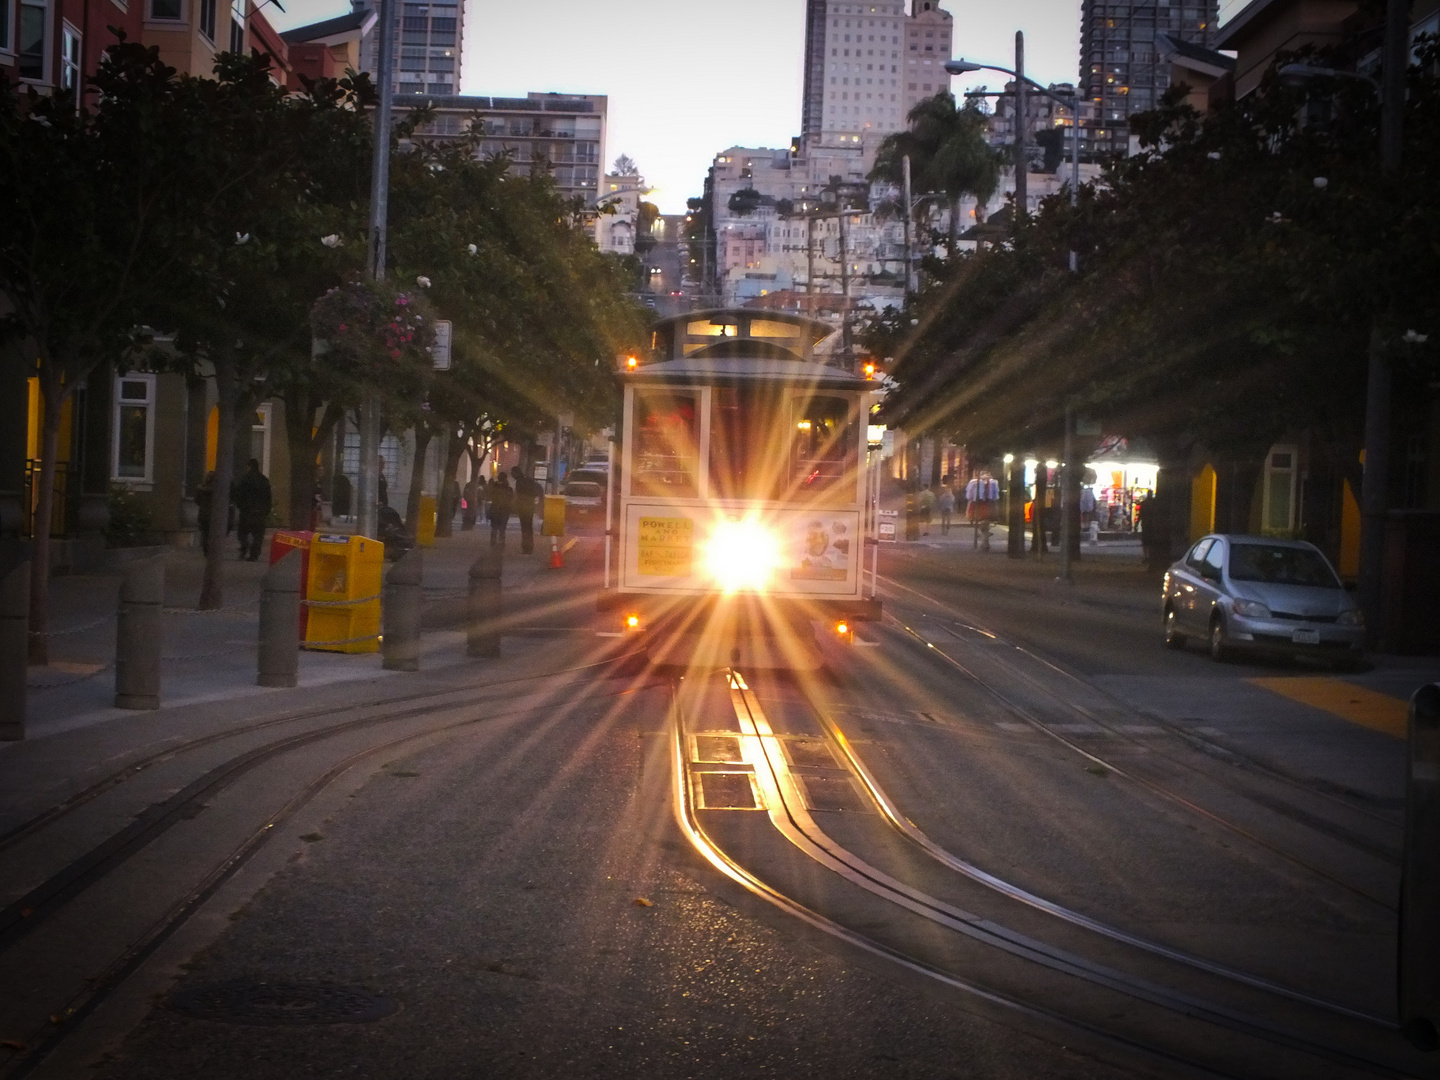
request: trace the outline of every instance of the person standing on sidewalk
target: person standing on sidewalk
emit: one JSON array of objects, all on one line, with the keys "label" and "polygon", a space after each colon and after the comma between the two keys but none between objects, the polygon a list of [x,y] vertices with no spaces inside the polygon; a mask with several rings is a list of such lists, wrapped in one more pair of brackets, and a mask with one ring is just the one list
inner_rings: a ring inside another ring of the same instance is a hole
[{"label": "person standing on sidewalk", "polygon": [[491,546],[504,549],[508,523],[513,507],[513,494],[503,472],[493,480],[488,487],[486,512],[491,528]]},{"label": "person standing on sidewalk", "polygon": [[941,520],[941,535],[947,535],[951,527],[951,521],[956,505],[955,496],[950,486],[942,486],[938,499],[938,503]]},{"label": "person standing on sidewalk", "polygon": [[532,553],[534,549],[534,516],[539,489],[534,480],[524,474],[518,465],[511,468],[511,474],[514,479],[514,509],[520,523],[522,552],[526,554]]},{"label": "person standing on sidewalk", "polygon": [[268,518],[273,502],[270,482],[261,472],[258,460],[251,458],[247,464],[247,471],[235,485],[233,499],[238,511],[238,535],[240,546],[240,557],[249,561],[258,561]]},{"label": "person standing on sidewalk", "polygon": [[922,535],[928,535],[928,529],[931,522],[936,501],[936,494],[928,484],[919,494],[920,515],[922,530]]}]

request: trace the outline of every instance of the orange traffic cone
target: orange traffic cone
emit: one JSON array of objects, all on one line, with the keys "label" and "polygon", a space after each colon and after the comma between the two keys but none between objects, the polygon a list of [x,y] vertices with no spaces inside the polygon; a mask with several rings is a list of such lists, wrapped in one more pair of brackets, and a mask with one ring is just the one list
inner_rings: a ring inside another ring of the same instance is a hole
[{"label": "orange traffic cone", "polygon": [[551,568],[563,568],[564,564],[561,550],[558,541],[558,537],[552,535],[552,549],[550,563]]}]

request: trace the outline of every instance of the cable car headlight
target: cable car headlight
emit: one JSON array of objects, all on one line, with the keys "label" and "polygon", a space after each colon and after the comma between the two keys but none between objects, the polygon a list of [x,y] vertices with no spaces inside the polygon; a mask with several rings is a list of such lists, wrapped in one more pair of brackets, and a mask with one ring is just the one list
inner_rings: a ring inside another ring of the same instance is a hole
[{"label": "cable car headlight", "polygon": [[742,591],[764,591],[772,575],[781,563],[780,544],[774,533],[753,519],[717,521],[704,548],[704,564],[709,574],[727,594]]}]

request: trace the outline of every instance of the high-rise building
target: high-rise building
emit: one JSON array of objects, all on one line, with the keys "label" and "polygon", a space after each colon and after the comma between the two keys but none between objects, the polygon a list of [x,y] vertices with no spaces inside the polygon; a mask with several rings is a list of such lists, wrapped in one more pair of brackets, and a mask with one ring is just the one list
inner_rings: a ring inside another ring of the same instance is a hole
[{"label": "high-rise building", "polygon": [[608,98],[603,95],[570,95],[532,92],[524,98],[457,96],[432,99],[436,117],[417,133],[417,137],[445,139],[469,135],[479,123],[484,135],[476,150],[483,159],[504,155],[516,171],[531,173],[543,170],[551,176],[560,192],[566,197],[579,196],[592,205],[601,192],[598,185],[604,155]]},{"label": "high-rise building", "polygon": [[[865,4],[843,0],[807,0],[802,142],[829,146],[866,144],[869,138],[902,129],[907,109],[902,71],[907,27],[915,19],[906,17],[901,0],[874,0]],[[935,0],[916,0],[915,6],[929,14]],[[941,65],[949,57],[947,36],[946,53],[933,55]],[[930,66],[941,74],[931,83],[944,81],[943,69]]]},{"label": "high-rise building", "polygon": [[[463,5],[451,0],[432,3],[405,2],[394,3],[395,25],[392,47],[392,85],[397,95],[423,95],[437,98],[458,95],[462,39]],[[378,51],[381,34],[378,26],[364,42],[363,67],[373,75],[378,69]],[[379,9],[377,0],[351,0],[355,10]]]},{"label": "high-rise building", "polygon": [[1092,105],[1087,118],[1082,112],[1082,155],[1125,154],[1129,149],[1130,135],[1128,119],[1131,114],[1153,109],[1169,85],[1170,64],[1167,51],[1155,41],[1157,31],[1175,41],[1211,48],[1216,31],[1218,0],[1082,0],[1082,15],[1080,64],[1082,96]]},{"label": "high-rise building", "polygon": [[944,63],[951,58],[953,45],[953,22],[951,14],[932,0],[912,0],[912,13],[905,21],[902,93],[901,128],[910,109],[921,101],[949,88],[949,76],[944,70]]}]

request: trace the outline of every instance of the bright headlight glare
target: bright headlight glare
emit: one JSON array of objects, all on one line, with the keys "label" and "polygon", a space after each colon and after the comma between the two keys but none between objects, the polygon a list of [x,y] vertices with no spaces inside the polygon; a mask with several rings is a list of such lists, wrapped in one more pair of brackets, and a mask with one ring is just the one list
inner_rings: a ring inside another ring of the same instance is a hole
[{"label": "bright headlight glare", "polygon": [[774,534],[754,520],[744,519],[736,521],[723,521],[716,524],[706,545],[704,555],[707,572],[726,592],[763,591],[780,562],[779,544]]},{"label": "bright headlight glare", "polygon": [[1234,610],[1237,615],[1254,618],[1269,618],[1271,613],[1266,605],[1257,601],[1240,598],[1234,601]]}]

